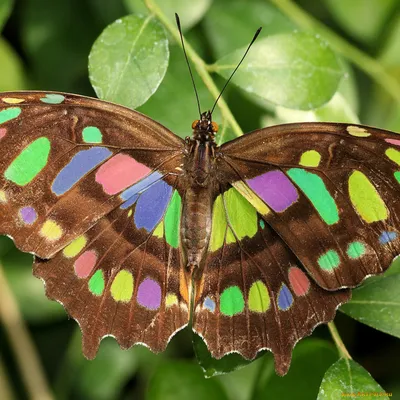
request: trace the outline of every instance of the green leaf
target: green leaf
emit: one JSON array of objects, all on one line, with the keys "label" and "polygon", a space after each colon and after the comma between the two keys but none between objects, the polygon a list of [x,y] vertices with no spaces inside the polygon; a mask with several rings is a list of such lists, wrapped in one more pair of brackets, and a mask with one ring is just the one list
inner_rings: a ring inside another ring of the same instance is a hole
[{"label": "green leaf", "polygon": [[26,81],[22,63],[18,55],[10,45],[4,39],[0,37],[0,61],[1,59],[0,68],[0,91],[6,91],[19,90],[26,89]]},{"label": "green leaf", "polygon": [[390,275],[374,280],[368,282],[362,286],[353,290],[351,301],[339,309],[351,317],[361,322],[374,328],[400,338],[400,274],[395,274]]},{"label": "green leaf", "polygon": [[383,395],[385,392],[379,384],[374,381],[374,380],[368,372],[358,364],[352,360],[344,359],[340,359],[327,370],[321,384],[317,400],[334,400],[342,398],[346,395],[350,398],[360,398],[372,400],[377,398],[389,400],[388,396]]},{"label": "green leaf", "polygon": [[14,0],[1,0],[0,3],[0,33],[9,17],[14,6]]},{"label": "green leaf", "polygon": [[[159,1],[154,1],[168,19],[175,25],[175,12],[179,15],[181,22],[182,29],[187,30],[199,22],[207,11],[211,3],[211,0],[157,0]],[[142,0],[124,0],[125,5],[130,12],[139,12],[145,14],[149,13]]]},{"label": "green leaf", "polygon": [[393,9],[397,5],[397,0],[324,0],[333,15],[345,30],[356,38],[362,40],[367,43],[375,40],[379,35]]},{"label": "green leaf", "polygon": [[[144,105],[139,108],[139,111],[153,118],[170,129],[176,134],[182,137],[190,136],[192,132],[191,126],[193,121],[199,118],[197,108],[196,99],[190,77],[181,48],[177,46],[171,46],[170,51],[170,61],[165,78],[157,91]],[[210,108],[215,101],[196,73],[194,77],[203,111]],[[214,121],[220,121],[220,112],[217,106],[213,115]]]},{"label": "green leaf", "polygon": [[153,16],[130,15],[114,22],[103,31],[94,44],[89,57],[89,75],[91,83],[99,98],[121,104],[131,108],[135,108],[143,104],[157,89],[164,77],[168,64],[169,53],[168,48],[168,41],[163,27]]},{"label": "green leaf", "polygon": [[168,361],[159,366],[152,378],[149,385],[147,396],[147,400],[205,400],[226,400],[227,396],[218,380],[212,379],[208,379],[204,378],[201,368],[197,365],[188,362],[176,361]]},{"label": "green leaf", "polygon": [[257,28],[262,27],[259,39],[280,33],[292,32],[296,27],[293,22],[286,17],[276,8],[264,0],[253,0],[250,5],[248,1],[238,0],[219,0],[213,2],[204,20],[205,32],[214,51],[216,56],[219,58],[234,51],[239,48],[247,46],[254,35]]},{"label": "green leaf", "polygon": [[[236,353],[229,354],[225,356],[220,359],[213,358],[208,350],[206,345],[204,341],[197,334],[193,333],[193,343],[196,356],[197,359],[204,372],[204,374],[207,378],[228,373],[244,367],[253,362],[253,360],[246,360],[240,355]],[[259,354],[257,358],[261,357],[266,352],[264,351]]]},{"label": "green leaf", "polygon": [[317,339],[308,339],[300,342],[294,349],[292,362],[288,373],[284,377],[280,377],[275,374],[269,374],[265,379],[261,379],[252,399],[288,399],[305,400],[316,399],[321,381],[327,368],[338,359],[336,350],[331,343]]},{"label": "green leaf", "polygon": [[[276,35],[256,42],[233,79],[238,86],[248,92],[253,93],[270,102],[289,108],[308,110],[321,106],[330,100],[337,90],[341,79],[344,74],[342,66],[334,52],[329,48],[327,44],[318,37],[309,33],[298,33]],[[212,68],[227,79],[243,55],[245,49],[240,49],[220,59]]]},{"label": "green leaf", "polygon": [[[1,260],[7,280],[15,296],[24,319],[29,322],[38,322],[51,321],[65,319],[67,315],[62,306],[58,303],[54,301],[50,301],[45,295],[45,291],[43,283],[40,279],[35,278],[32,274],[32,266],[33,256],[19,251],[11,244],[7,241],[5,244],[8,250],[3,253]],[[0,244],[3,250],[3,240]]]}]

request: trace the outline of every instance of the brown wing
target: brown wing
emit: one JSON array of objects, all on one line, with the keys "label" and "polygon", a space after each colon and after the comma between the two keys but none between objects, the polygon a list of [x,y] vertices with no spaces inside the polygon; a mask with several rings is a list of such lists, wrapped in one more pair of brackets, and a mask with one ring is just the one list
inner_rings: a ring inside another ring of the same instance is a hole
[{"label": "brown wing", "polygon": [[270,227],[281,237],[292,252],[319,286],[331,290],[358,285],[367,275],[380,273],[385,270],[400,252],[399,232],[400,226],[400,185],[400,137],[395,133],[367,127],[328,123],[305,123],[282,125],[257,131],[222,146],[219,173],[220,183],[230,182],[250,201]]},{"label": "brown wing", "polygon": [[264,220],[252,205],[232,187],[218,196],[213,207],[212,233],[209,251],[201,281],[197,283],[196,290],[193,330],[204,339],[212,356],[218,359],[229,353],[237,352],[247,359],[254,359],[259,351],[269,348],[274,354],[276,371],[281,375],[286,374],[289,369],[293,347],[302,338],[310,334],[317,325],[331,321],[339,305],[349,300],[351,293],[347,290],[332,292],[323,289],[307,276],[307,272],[281,238]]}]

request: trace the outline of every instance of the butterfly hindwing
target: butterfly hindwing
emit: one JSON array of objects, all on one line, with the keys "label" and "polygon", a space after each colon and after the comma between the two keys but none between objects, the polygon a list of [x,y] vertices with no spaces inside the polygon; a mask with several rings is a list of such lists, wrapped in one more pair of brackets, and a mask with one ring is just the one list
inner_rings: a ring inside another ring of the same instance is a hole
[{"label": "butterfly hindwing", "polygon": [[197,285],[196,290],[193,330],[204,339],[212,355],[217,358],[233,352],[239,353],[247,359],[253,359],[261,349],[269,349],[274,353],[276,369],[282,376],[289,368],[292,350],[297,341],[310,334],[318,324],[332,320],[338,306],[350,299],[350,292],[345,290],[330,292],[319,287],[308,275],[293,253],[250,203],[234,188],[230,188],[218,196],[214,204],[212,232],[208,255],[202,279]]},{"label": "butterfly hindwing", "polygon": [[224,158],[219,171],[221,181],[230,181],[254,206],[262,215],[267,224],[282,238],[318,285],[330,290],[346,287],[354,287],[369,275],[383,272],[400,252],[399,231],[400,222],[399,177],[400,152],[398,135],[373,128],[340,124],[310,124],[285,125],[264,129],[222,146]]}]

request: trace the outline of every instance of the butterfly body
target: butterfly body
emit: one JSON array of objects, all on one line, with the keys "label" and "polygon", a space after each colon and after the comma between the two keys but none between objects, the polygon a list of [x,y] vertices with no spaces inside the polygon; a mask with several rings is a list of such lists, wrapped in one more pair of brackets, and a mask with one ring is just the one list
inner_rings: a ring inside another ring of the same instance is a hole
[{"label": "butterfly body", "polygon": [[253,360],[262,349],[270,349],[274,354],[277,373],[284,375],[288,370],[294,345],[318,325],[332,320],[338,307],[350,299],[350,288],[360,284],[367,276],[382,273],[400,252],[400,144],[399,134],[365,126],[330,123],[305,123],[274,126],[258,130],[217,147],[214,140],[217,129],[208,112],[193,124],[193,137],[185,141],[152,119],[132,110],[96,99],[63,93],[27,91],[0,93],[0,234],[10,235],[21,250],[35,254],[34,275],[46,282],[46,296],[62,303],[71,317],[78,321],[82,331],[84,355],[94,358],[103,336],[112,335],[124,349],[140,342],[156,352],[163,351],[174,334],[192,322],[192,330],[202,337],[215,359],[234,352]]}]

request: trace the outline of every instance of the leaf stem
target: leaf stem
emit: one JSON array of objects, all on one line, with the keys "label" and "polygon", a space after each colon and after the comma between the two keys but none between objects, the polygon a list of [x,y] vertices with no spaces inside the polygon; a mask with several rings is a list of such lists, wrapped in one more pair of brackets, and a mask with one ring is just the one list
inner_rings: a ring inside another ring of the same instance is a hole
[{"label": "leaf stem", "polygon": [[350,61],[359,67],[363,71],[373,79],[391,95],[394,100],[400,104],[400,83],[376,60],[349,43],[344,39],[306,12],[291,0],[268,0],[272,3],[301,28],[307,30],[313,30],[321,33],[335,51],[341,54]]},{"label": "leaf stem", "polygon": [[[185,42],[186,52],[189,58],[193,63],[199,75],[209,91],[216,100],[220,92],[214,81],[208,71],[208,66],[203,60],[195,51],[189,43]],[[180,45],[180,37],[177,29],[164,14],[160,8],[155,4],[153,0],[145,0],[145,4],[149,11],[158,18],[174,38]],[[218,102],[218,106],[221,110],[222,116],[228,123],[231,127],[236,136],[242,136],[243,132],[230,110],[227,104],[223,98],[220,98]]]},{"label": "leaf stem", "polygon": [[341,357],[351,360],[352,358],[349,353],[343,342],[337,329],[333,321],[327,324],[329,325],[328,326],[329,330],[337,348],[339,353]]},{"label": "leaf stem", "polygon": [[29,394],[29,398],[35,400],[49,400],[54,399],[52,395],[47,382],[38,356],[28,330],[21,315],[15,298],[7,282],[1,263],[0,264],[0,285],[1,291],[0,314],[0,319],[4,327],[18,363],[23,381]]}]

